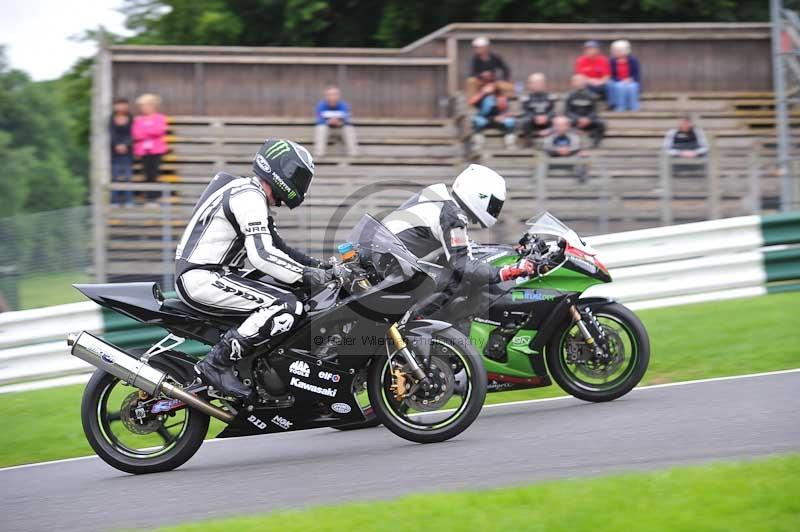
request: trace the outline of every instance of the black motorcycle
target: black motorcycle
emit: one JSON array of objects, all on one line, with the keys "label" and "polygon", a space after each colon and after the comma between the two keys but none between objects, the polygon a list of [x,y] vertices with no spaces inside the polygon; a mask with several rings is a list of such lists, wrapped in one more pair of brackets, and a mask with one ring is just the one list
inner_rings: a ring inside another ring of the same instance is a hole
[{"label": "black motorcycle", "polygon": [[[411,319],[416,303],[433,292],[435,271],[418,261],[393,234],[371,216],[365,216],[349,236],[355,247],[355,258],[333,265],[334,280],[312,293],[298,293],[305,306],[305,316],[295,331],[238,363],[235,371],[254,392],[245,402],[232,399],[197,380],[192,368],[197,360],[175,349],[188,338],[213,346],[227,329],[238,325],[244,318],[225,318],[201,314],[175,299],[166,299],[156,283],[75,285],[78,290],[101,305],[139,321],[165,328],[170,334],[147,350],[128,353],[86,332],[68,337],[74,355],[97,367],[83,394],[82,421],[85,435],[98,456],[116,469],[137,474],[171,470],[183,464],[198,450],[208,431],[211,416],[227,424],[218,437],[233,437],[325,427],[343,427],[364,422],[371,412],[392,432],[413,442],[426,443],[443,441],[460,434],[477,418],[486,395],[486,373],[479,354],[465,336],[443,321]],[[370,406],[362,407],[357,396],[366,389]]]}]

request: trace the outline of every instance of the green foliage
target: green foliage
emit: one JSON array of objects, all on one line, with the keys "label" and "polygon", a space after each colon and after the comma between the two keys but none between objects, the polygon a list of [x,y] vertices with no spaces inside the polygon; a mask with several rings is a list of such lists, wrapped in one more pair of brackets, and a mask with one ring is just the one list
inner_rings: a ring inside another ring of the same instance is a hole
[{"label": "green foliage", "polygon": [[10,216],[19,213],[23,209],[29,190],[28,177],[35,171],[37,164],[34,147],[28,147],[15,148],[12,143],[12,136],[7,132],[0,130],[0,163],[3,169],[3,174],[0,180],[0,196],[3,200],[3,215]]},{"label": "green foliage", "polygon": [[61,98],[62,107],[68,119],[67,125],[70,142],[73,147],[70,151],[69,158],[70,167],[75,175],[88,176],[88,161],[91,127],[91,101],[92,79],[91,74],[92,58],[80,58],[56,83],[58,92]]},{"label": "green foliage", "polygon": [[758,0],[709,0],[699,3],[692,0],[481,0],[442,0],[435,2],[418,0],[128,0],[124,10],[128,16],[127,26],[137,34],[129,42],[156,44],[208,44],[262,46],[269,45],[292,46],[403,46],[449,23],[456,22],[611,22],[762,21],[768,19],[768,3]]},{"label": "green foliage", "polygon": [[70,116],[66,111],[57,82],[34,83],[24,72],[8,68],[2,49],[0,49],[0,168],[4,169],[0,187],[4,201],[2,216],[23,212],[58,209],[81,204],[85,196],[84,178],[75,174],[85,166],[70,130]]},{"label": "green foliage", "polygon": [[244,26],[241,17],[228,7],[224,0],[170,0],[163,2],[148,0],[129,0],[123,9],[127,17],[126,26],[137,34],[127,42],[141,44],[186,44],[231,45],[237,43]]}]

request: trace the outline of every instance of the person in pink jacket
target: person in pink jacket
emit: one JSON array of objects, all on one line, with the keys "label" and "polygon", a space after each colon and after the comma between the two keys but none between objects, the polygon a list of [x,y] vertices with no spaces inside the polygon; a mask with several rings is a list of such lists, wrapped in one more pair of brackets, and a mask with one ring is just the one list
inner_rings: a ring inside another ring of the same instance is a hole
[{"label": "person in pink jacket", "polygon": [[[162,156],[169,150],[165,138],[167,130],[167,117],[157,111],[160,104],[160,98],[153,94],[143,94],[136,100],[141,114],[135,117],[132,124],[133,150],[134,155],[141,160],[142,167],[146,182],[152,183],[156,181],[159,175]],[[154,201],[160,196],[158,192],[152,191],[145,194],[149,201]]]}]

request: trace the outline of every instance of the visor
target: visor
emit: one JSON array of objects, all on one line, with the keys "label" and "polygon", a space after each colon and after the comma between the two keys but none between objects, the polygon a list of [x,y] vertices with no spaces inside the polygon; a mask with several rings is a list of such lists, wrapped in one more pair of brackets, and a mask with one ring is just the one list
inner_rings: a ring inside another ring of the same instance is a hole
[{"label": "visor", "polygon": [[489,215],[496,219],[498,218],[503,206],[504,201],[492,195],[490,199],[487,207],[487,211]]}]

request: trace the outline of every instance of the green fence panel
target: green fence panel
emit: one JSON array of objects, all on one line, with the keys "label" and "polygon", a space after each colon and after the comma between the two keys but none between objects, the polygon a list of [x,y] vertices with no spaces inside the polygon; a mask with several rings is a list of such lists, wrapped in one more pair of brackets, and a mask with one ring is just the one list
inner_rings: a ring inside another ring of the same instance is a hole
[{"label": "green fence panel", "polygon": [[[105,334],[103,336],[107,341],[123,349],[148,348],[169,333],[161,327],[140,323],[133,319],[106,309],[102,309]],[[199,342],[192,340],[188,340],[176,349],[192,356],[199,356],[208,352],[209,347]]]},{"label": "green fence panel", "polygon": [[795,247],[788,249],[764,252],[764,263],[767,276],[767,288],[769,293],[774,293],[800,290],[800,247]]},{"label": "green fence panel", "polygon": [[800,212],[793,212],[762,216],[761,221],[762,233],[764,240],[764,245],[768,246],[786,244],[795,244],[800,243]]}]

